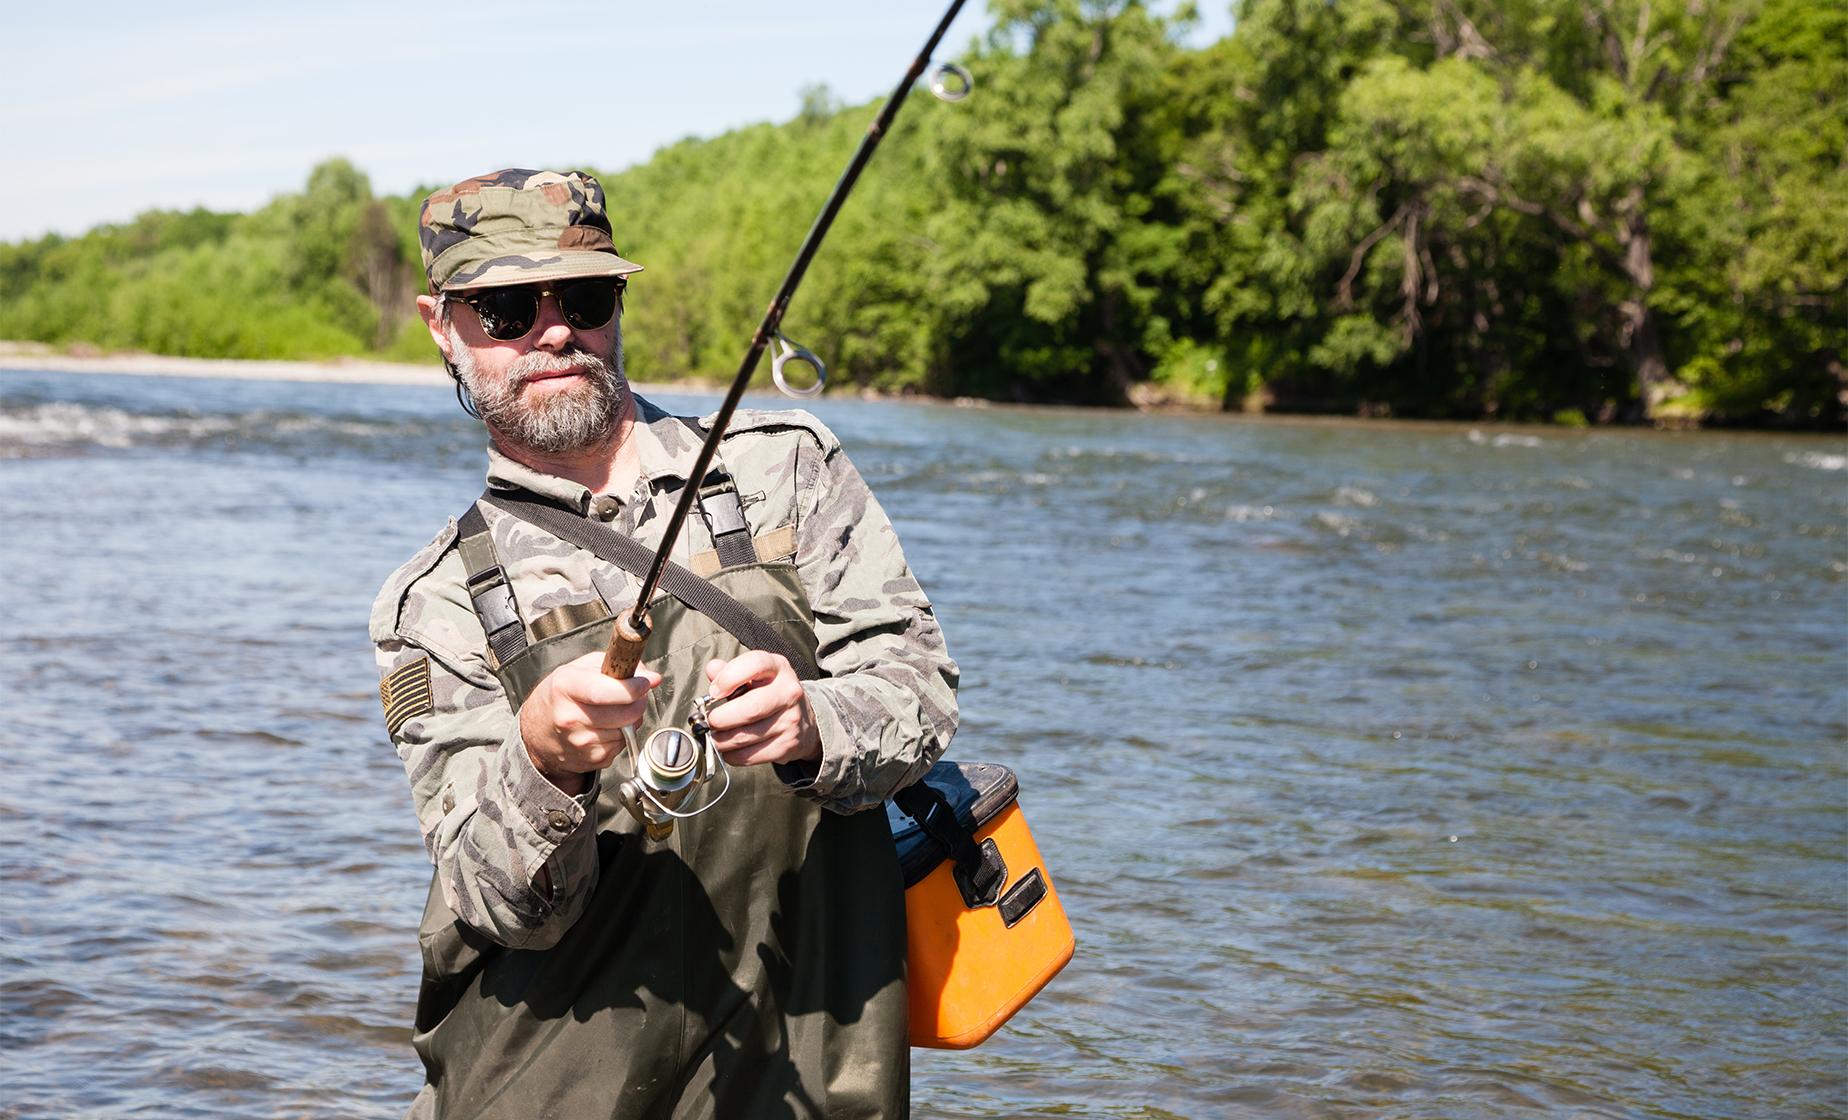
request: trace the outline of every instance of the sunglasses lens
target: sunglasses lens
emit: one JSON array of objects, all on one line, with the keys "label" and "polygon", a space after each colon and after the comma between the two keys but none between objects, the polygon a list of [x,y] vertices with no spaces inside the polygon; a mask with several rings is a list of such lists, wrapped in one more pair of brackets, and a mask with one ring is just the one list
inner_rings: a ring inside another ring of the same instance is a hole
[{"label": "sunglasses lens", "polygon": [[480,320],[483,331],[491,338],[502,341],[511,341],[525,336],[532,328],[537,316],[539,297],[531,288],[507,288],[490,290],[470,301]]},{"label": "sunglasses lens", "polygon": [[586,280],[560,287],[558,294],[562,314],[569,326],[579,330],[596,330],[609,323],[613,317],[621,285],[618,280],[598,278]]},{"label": "sunglasses lens", "polygon": [[[538,317],[542,290],[536,287],[519,286],[488,290],[468,299],[475,310],[483,330],[489,337],[499,341],[512,341],[524,337],[533,329]],[[623,283],[619,278],[594,278],[559,286],[556,291],[563,318],[575,330],[595,330],[607,325],[613,317]]]}]

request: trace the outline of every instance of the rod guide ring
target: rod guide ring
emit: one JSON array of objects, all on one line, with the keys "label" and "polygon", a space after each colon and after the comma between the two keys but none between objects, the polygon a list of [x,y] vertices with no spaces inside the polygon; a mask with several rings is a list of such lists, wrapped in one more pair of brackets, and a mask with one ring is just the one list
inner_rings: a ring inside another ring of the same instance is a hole
[{"label": "rod guide ring", "polygon": [[932,94],[940,100],[950,103],[958,102],[964,99],[973,91],[973,79],[968,70],[956,63],[944,62],[932,73],[929,84]]},{"label": "rod guide ring", "polygon": [[[776,350],[772,359],[772,378],[777,388],[787,396],[802,399],[816,397],[822,393],[826,380],[826,368],[822,360],[811,351],[787,338],[779,332],[775,336]],[[814,370],[814,381],[806,386],[794,386],[786,379],[784,369],[790,361],[806,364]]]}]

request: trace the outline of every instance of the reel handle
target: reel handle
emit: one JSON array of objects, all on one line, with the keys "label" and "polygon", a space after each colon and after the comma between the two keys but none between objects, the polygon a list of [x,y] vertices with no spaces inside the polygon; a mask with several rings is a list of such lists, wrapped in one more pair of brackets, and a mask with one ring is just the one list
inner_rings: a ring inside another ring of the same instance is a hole
[{"label": "reel handle", "polygon": [[606,650],[602,670],[604,674],[616,679],[625,679],[634,675],[647,639],[651,631],[651,623],[645,610],[638,605],[631,610],[618,612],[615,618],[609,645]]}]

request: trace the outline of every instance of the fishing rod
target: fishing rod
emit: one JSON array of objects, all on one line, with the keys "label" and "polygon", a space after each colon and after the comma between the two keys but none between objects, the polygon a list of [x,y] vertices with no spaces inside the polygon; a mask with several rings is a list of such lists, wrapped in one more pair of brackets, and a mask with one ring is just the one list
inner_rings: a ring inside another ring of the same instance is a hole
[{"label": "fishing rod", "polygon": [[[791,396],[812,397],[822,390],[826,375],[825,365],[811,352],[781,335],[780,326],[789,302],[845,200],[950,26],[965,0],[953,1],[871,125],[810,229],[776,295],[768,307],[704,441],[632,608],[617,614],[602,672],[618,679],[633,676],[651,628],[647,608],[721,440],[767,346],[774,340],[780,348],[773,357],[772,376],[779,389]],[[961,101],[972,89],[972,78],[962,66],[941,62],[929,85],[934,95],[945,101]],[[783,373],[790,361],[808,365],[816,374],[813,385],[792,388]]]}]

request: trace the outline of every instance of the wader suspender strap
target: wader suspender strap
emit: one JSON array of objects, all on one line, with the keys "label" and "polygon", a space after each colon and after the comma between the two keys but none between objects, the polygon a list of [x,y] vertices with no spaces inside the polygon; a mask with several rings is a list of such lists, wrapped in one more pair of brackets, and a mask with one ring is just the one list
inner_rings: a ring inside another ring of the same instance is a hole
[{"label": "wader suspender strap", "polygon": [[916,821],[922,829],[955,864],[954,876],[966,904],[972,908],[990,905],[996,901],[1007,874],[1006,867],[993,840],[976,845],[972,830],[964,826],[950,803],[941,792],[921,779],[895,793],[892,798],[899,808]]},{"label": "wader suspender strap", "polygon": [[[819,669],[808,656],[737,600],[679,565],[668,562],[660,586],[689,607],[705,615],[738,638],[747,647],[781,655],[788,660],[801,680],[819,679]],[[653,558],[646,547],[598,522],[594,522],[549,503],[492,491],[484,493],[480,500],[543,529],[638,577],[646,572]]]},{"label": "wader suspender strap", "polygon": [[713,538],[721,568],[730,568],[755,564],[759,559],[748,525],[744,518],[741,498],[733,480],[727,477],[719,483],[700,488],[698,503]]},{"label": "wader suspender strap", "polygon": [[[698,493],[698,506],[712,536],[720,566],[726,568],[755,564],[759,560],[749,528],[743,514],[742,501],[734,480],[721,464],[720,480],[714,484],[701,486]],[[696,440],[703,442],[707,434],[696,422],[684,417],[679,417],[682,423],[694,433]]]},{"label": "wader suspender strap", "polygon": [[498,664],[505,664],[524,651],[528,642],[505,572],[499,563],[485,519],[477,504],[472,504],[458,522],[458,550],[467,572],[466,586],[475,611],[483,626],[491,650]]}]

